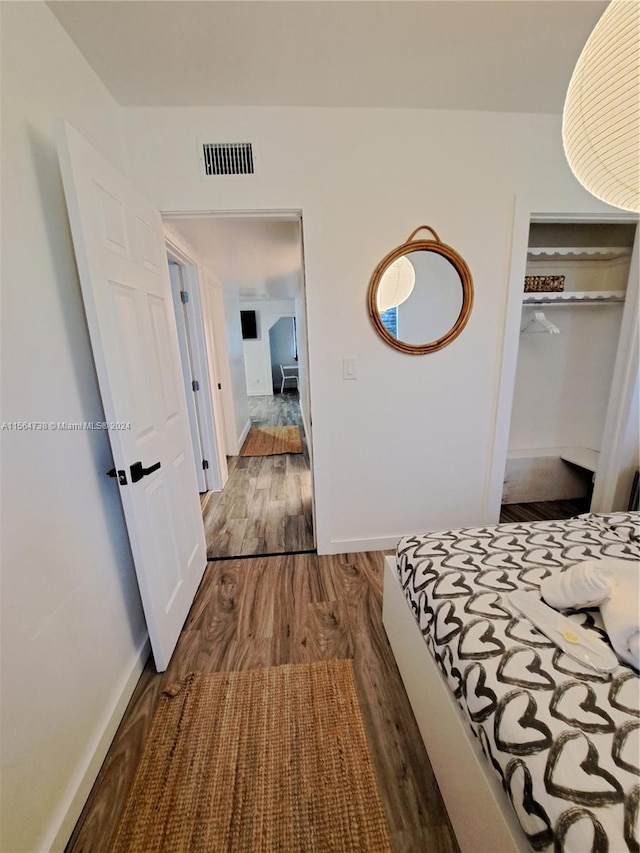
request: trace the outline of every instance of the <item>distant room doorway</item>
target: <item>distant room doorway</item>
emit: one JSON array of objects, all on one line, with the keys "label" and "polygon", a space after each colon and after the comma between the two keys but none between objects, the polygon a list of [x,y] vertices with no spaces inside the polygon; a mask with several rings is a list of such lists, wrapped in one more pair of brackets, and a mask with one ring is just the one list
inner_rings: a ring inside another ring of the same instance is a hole
[{"label": "distant room doorway", "polygon": [[277,321],[269,330],[269,344],[273,394],[282,393],[288,390],[297,390],[298,384],[298,359],[295,329],[295,317],[280,317]]},{"label": "distant room doorway", "polygon": [[224,429],[228,477],[223,488],[201,494],[208,560],[309,552],[315,551],[313,495],[313,458],[307,342],[307,325],[301,213],[265,213],[192,215],[168,214],[164,217],[170,232],[178,235],[197,255],[206,296],[202,300],[207,337],[216,364],[217,400]]}]

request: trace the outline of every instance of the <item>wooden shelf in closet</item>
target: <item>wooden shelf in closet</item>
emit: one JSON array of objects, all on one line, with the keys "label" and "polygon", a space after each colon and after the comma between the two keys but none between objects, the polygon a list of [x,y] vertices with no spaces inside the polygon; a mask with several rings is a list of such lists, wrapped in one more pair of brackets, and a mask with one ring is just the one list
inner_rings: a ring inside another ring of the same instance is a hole
[{"label": "wooden shelf in closet", "polygon": [[552,260],[561,260],[574,261],[578,260],[591,261],[610,261],[628,257],[632,251],[629,247],[529,247],[527,251],[528,259],[537,261]]},{"label": "wooden shelf in closet", "polygon": [[599,452],[589,448],[583,447],[565,447],[560,449],[560,458],[565,461],[578,466],[593,473],[597,470],[599,458]]},{"label": "wooden shelf in closet", "polygon": [[523,305],[579,304],[604,303],[620,303],[625,301],[625,291],[620,291],[574,291],[552,292],[537,292],[525,293],[523,296]]}]

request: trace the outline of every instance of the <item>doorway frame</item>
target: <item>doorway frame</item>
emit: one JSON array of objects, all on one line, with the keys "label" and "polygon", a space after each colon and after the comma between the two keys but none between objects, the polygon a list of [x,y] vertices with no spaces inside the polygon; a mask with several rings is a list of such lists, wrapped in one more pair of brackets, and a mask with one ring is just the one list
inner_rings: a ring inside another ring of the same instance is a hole
[{"label": "doorway frame", "polygon": [[200,420],[194,390],[189,388],[196,372],[193,368],[187,321],[184,310],[184,306],[181,302],[181,292],[188,289],[185,280],[185,268],[173,260],[167,252],[167,261],[171,286],[171,292],[180,352],[180,365],[185,391],[190,436],[196,470],[198,489],[200,495],[208,490],[208,485],[206,479],[206,469],[197,462],[206,458],[202,447]]},{"label": "doorway frame", "polygon": [[[267,328],[266,333],[267,331],[265,346],[265,359],[268,363],[268,375],[272,385],[272,394],[276,393],[273,389],[273,381],[272,370],[273,368],[271,343],[270,334],[271,329],[275,326],[280,319],[291,319],[295,325],[295,313],[289,314],[281,314],[273,324]],[[268,302],[265,299],[265,301],[268,306]]]},{"label": "doorway frame", "polygon": [[[202,405],[198,407],[188,405],[189,417],[196,417],[201,449],[205,459],[209,462],[209,468],[201,469],[203,477],[199,481],[205,485],[205,491],[221,491],[227,478],[225,449],[221,446],[221,437],[215,423],[214,403],[211,384],[215,377],[210,375],[203,319],[200,272],[197,263],[177,241],[174,236],[167,233],[165,228],[165,246],[168,262],[178,265],[181,269],[183,287],[189,294],[189,300],[184,306],[184,323],[177,321],[182,363],[182,350],[187,346],[190,354],[192,370],[199,382],[199,389],[197,393],[201,395]],[[191,390],[186,387],[184,392],[189,395]],[[202,460],[196,459],[196,465],[202,464]]]},{"label": "doorway frame", "polygon": [[[305,342],[303,357],[307,385],[308,423],[301,405],[301,414],[308,452],[311,477],[311,504],[314,548],[318,548],[318,527],[316,503],[316,476],[314,460],[312,383],[311,378],[309,335],[309,326],[304,231],[304,211],[300,208],[282,208],[284,209],[212,210],[160,210],[166,233],[171,226],[170,220],[181,219],[218,219],[253,218],[289,220],[298,224],[301,255],[301,312],[304,316]],[[218,273],[212,269],[201,269],[202,276],[210,274],[217,279]],[[213,343],[217,352],[219,341],[214,337]],[[171,241],[179,248],[177,240],[171,234]],[[199,304],[202,324],[202,300]],[[192,258],[191,263],[198,269],[198,265]],[[295,307],[293,317],[297,316]],[[205,353],[208,348],[205,341]]]},{"label": "doorway frame", "polygon": [[[620,211],[608,211],[588,213],[550,212],[538,212],[531,203],[517,196],[515,202],[506,306],[503,331],[503,343],[499,379],[496,397],[493,438],[487,473],[485,503],[485,523],[496,524],[499,520],[507,456],[516,374],[522,305],[522,282],[525,276],[530,225],[534,223],[597,224],[636,224],[636,233],[628,281],[633,279],[633,265],[637,264],[640,239],[640,222],[637,215]],[[608,511],[616,497],[616,489],[620,468],[619,462],[624,429],[629,421],[640,370],[638,363],[638,287],[628,287],[625,301],[621,328],[601,445],[602,461],[596,474],[591,511]]]}]

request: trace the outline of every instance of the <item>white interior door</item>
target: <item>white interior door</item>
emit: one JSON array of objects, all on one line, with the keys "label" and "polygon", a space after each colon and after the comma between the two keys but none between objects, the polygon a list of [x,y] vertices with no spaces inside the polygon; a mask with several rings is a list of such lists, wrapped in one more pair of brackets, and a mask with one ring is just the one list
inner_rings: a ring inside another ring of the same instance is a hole
[{"label": "white interior door", "polygon": [[58,150],[88,324],[106,420],[114,424],[130,424],[130,428],[110,428],[109,434],[136,571],[156,666],[159,671],[166,669],[206,565],[206,550],[181,372],[178,345],[160,214],[72,127],[66,123],[61,126]]}]

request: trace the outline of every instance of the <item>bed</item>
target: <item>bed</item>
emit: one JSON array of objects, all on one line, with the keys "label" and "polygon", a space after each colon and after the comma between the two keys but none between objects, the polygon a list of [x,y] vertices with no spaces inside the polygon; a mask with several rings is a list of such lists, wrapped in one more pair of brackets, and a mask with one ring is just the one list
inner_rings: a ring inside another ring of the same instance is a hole
[{"label": "bed", "polygon": [[[507,605],[502,595],[516,589],[535,590],[546,576],[583,560],[613,557],[640,564],[640,517],[639,513],[585,514],[569,520],[506,524],[409,536],[399,542],[395,556],[385,559],[383,621],[462,853],[504,853],[553,850],[559,853],[638,853],[640,678],[634,668],[621,663],[611,674],[601,675],[573,660]],[[569,618],[606,640],[607,636],[597,609],[570,612]]]}]

